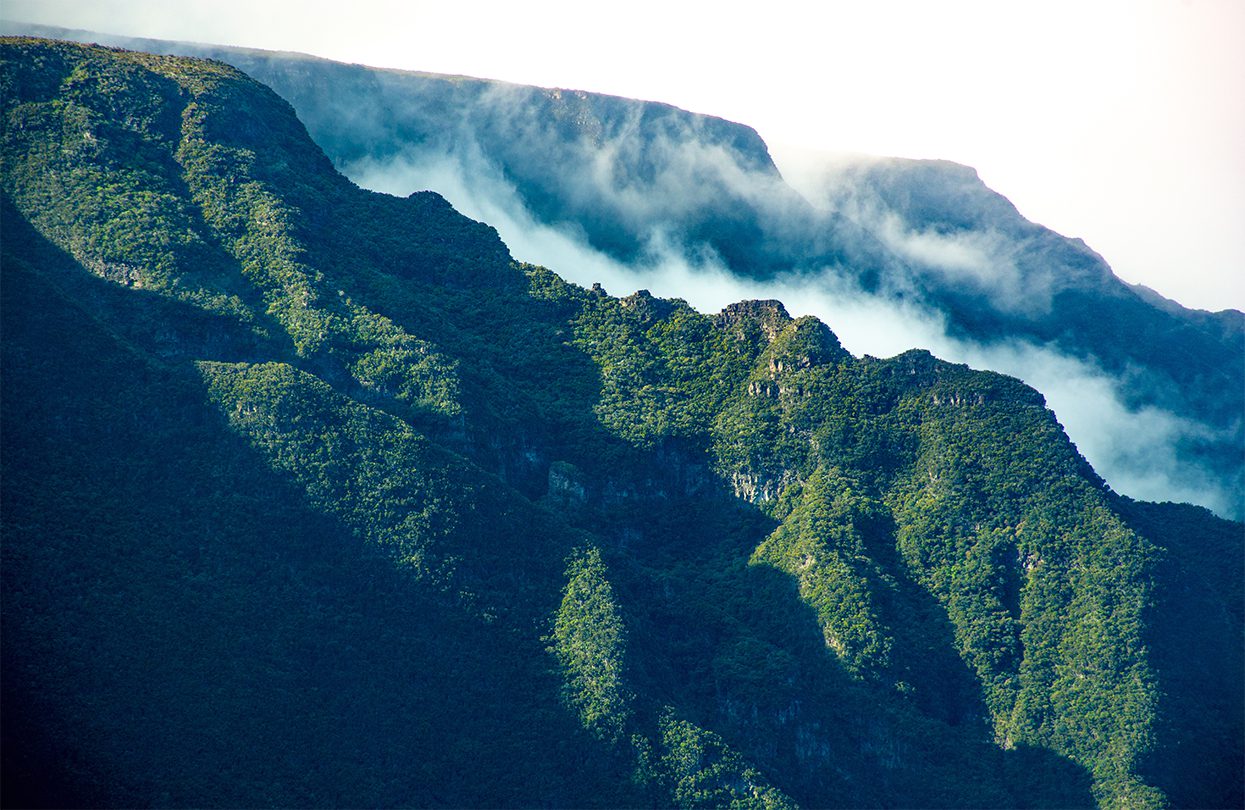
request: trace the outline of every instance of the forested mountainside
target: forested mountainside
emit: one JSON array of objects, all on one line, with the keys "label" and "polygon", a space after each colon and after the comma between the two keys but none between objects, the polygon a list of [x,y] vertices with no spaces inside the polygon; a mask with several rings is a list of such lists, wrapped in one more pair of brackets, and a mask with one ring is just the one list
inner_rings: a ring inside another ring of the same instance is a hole
[{"label": "forested mountainside", "polygon": [[[313,138],[338,168],[357,182],[408,177],[409,191],[458,184],[463,195],[498,206],[519,205],[535,222],[581,236],[590,247],[630,267],[643,268],[675,257],[692,265],[723,266],[739,278],[816,280],[834,296],[864,295],[945,327],[951,338],[982,347],[973,356],[1041,351],[1046,364],[1073,362],[1089,380],[1107,379],[1120,407],[1138,416],[1132,452],[1115,449],[1129,431],[1105,415],[1116,405],[1100,404],[1080,440],[1096,445],[1108,479],[1138,480],[1160,473],[1170,485],[1145,489],[1162,500],[1194,499],[1228,517],[1245,518],[1245,315],[1194,311],[1122,282],[1089,246],[1025,220],[1007,200],[984,186],[973,169],[941,161],[871,160],[825,172],[825,183],[807,199],[794,191],[774,167],[764,142],[749,127],[651,102],[458,77],[370,68],[291,54],[103,35],[11,24],[6,27],[151,51],[220,58],[270,86],[291,103]],[[1027,373],[1007,361],[1000,370]],[[1118,434],[1111,442],[1090,434]]]},{"label": "forested mountainside", "polygon": [[513,260],[493,229],[462,217],[433,192],[398,198],[361,190],[339,174],[280,96],[224,63],[12,37],[0,44],[2,123],[2,587],[3,802],[8,805],[1078,806],[1239,806],[1242,801],[1242,527],[1196,507],[1137,503],[1113,494],[1076,452],[1038,393],[1013,379],[910,352],[888,360],[852,357],[823,322],[789,316],[779,301],[740,302],[711,317],[641,291],[620,299]]}]

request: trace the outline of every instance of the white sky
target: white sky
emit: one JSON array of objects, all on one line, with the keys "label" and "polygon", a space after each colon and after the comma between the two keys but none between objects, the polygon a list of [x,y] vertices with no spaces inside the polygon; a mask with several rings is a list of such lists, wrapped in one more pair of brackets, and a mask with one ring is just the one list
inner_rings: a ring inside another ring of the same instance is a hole
[{"label": "white sky", "polygon": [[373,65],[469,75],[657,100],[752,125],[772,146],[953,160],[974,166],[989,185],[1010,198],[1026,216],[1069,236],[1083,237],[1127,281],[1144,283],[1190,307],[1245,309],[1245,0],[846,0],[742,2],[510,2],[321,0],[3,0],[3,18],[130,35],[289,50]]}]

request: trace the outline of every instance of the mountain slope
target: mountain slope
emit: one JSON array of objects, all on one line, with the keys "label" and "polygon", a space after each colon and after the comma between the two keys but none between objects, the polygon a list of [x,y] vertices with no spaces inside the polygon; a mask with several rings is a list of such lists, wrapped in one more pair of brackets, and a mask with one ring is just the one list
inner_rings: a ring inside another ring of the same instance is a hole
[{"label": "mountain slope", "polygon": [[[1104,489],[1035,392],[1015,380],[911,353],[890,360],[854,359],[820,321],[791,318],[777,301],[742,302],[713,317],[642,292],[622,299],[570,285],[546,269],[513,263],[493,229],[463,218],[433,193],[400,199],[360,190],[334,171],[281,98],[224,64],[13,38],[3,43],[3,616],[5,802],[28,804],[526,804],[1034,806],[1208,804],[1240,800],[1241,712],[1187,711],[1203,688],[1230,710],[1241,678],[1239,588],[1223,577],[1223,557],[1240,559],[1240,528],[1197,510],[1128,503]],[[1212,654],[1190,662],[1183,616],[1196,616]],[[1167,757],[1192,745],[1222,757]],[[1177,594],[1206,581],[1195,607]],[[1189,535],[1213,537],[1213,554]]]}]

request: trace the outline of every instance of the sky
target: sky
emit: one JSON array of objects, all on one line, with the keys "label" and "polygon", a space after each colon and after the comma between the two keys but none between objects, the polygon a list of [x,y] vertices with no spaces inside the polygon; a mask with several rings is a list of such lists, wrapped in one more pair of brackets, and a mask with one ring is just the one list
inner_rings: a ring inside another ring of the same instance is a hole
[{"label": "sky", "polygon": [[130,35],[296,51],[361,64],[475,76],[657,100],[751,125],[767,140],[782,169],[790,156],[819,152],[948,159],[975,167],[987,184],[1013,201],[1024,215],[1067,236],[1084,238],[1125,281],[1145,284],[1189,307],[1245,309],[1245,0],[901,0],[721,2],[422,2],[418,0],[5,0],[0,15],[7,19]]}]

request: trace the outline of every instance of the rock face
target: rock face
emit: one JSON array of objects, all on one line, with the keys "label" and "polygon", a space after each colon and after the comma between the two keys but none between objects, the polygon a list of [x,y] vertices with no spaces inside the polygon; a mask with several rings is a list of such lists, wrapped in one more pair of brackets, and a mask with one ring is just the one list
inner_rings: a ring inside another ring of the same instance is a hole
[{"label": "rock face", "polygon": [[3,529],[3,801],[15,805],[274,804],[929,806],[1240,805],[1242,779],[1240,583],[1223,560],[1241,559],[1242,528],[1194,508],[1133,503],[1106,490],[1034,391],[1014,379],[943,362],[919,350],[888,360],[850,357],[825,325],[766,301],[735,304],[713,318],[642,292],[620,300],[511,259],[493,229],[460,216],[434,193],[398,198],[362,191],[336,172],[280,96],[224,64],[17,38],[0,45],[0,215]]},{"label": "rock face", "polygon": [[671,302],[656,298],[647,290],[642,289],[619,300],[621,307],[634,315],[641,324],[649,325],[670,315],[674,308]]},{"label": "rock face", "polygon": [[781,302],[776,300],[754,300],[740,302],[728,305],[715,319],[715,324],[724,329],[733,330],[741,336],[753,329],[759,329],[766,341],[773,341],[785,325],[793,321]]},{"label": "rock face", "polygon": [[548,477],[548,489],[546,497],[555,505],[562,508],[571,508],[582,504],[586,501],[587,493],[582,477],[582,473],[572,464],[565,462],[554,462],[549,466]]}]

